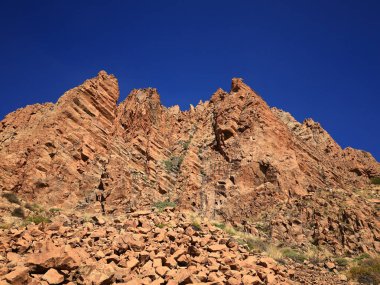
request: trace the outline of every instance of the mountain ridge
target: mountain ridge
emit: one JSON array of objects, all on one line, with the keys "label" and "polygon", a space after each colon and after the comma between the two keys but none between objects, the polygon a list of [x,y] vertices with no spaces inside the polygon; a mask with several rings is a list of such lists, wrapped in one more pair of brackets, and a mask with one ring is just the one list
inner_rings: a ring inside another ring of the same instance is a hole
[{"label": "mountain ridge", "polygon": [[[239,78],[233,78],[229,93],[219,88],[208,101],[202,102],[186,111],[181,111],[178,106],[164,107],[156,88],[133,89],[124,101],[118,103],[120,93],[116,77],[101,70],[97,76],[64,93],[56,103],[30,105],[7,115],[0,123],[0,186],[3,191],[15,193],[28,200],[47,205],[83,209],[96,206],[96,191],[103,193],[106,211],[110,213],[124,212],[149,207],[157,201],[174,200],[181,208],[195,211],[206,217],[224,220],[243,227],[245,231],[293,243],[314,243],[338,252],[364,252],[363,244],[370,250],[378,251],[380,247],[378,239],[379,231],[376,208],[354,196],[353,189],[369,187],[370,179],[380,176],[380,164],[368,153],[350,148],[342,149],[319,124],[310,119],[300,123],[288,113],[276,108],[270,108],[264,100]],[[329,214],[320,212],[322,194],[330,197],[332,192],[336,196],[326,208]],[[266,223],[271,232],[259,232],[257,223]],[[338,225],[344,220],[350,227],[342,230]],[[353,209],[343,209],[343,204],[352,204],[355,200]],[[352,236],[352,230],[361,232],[358,236]],[[291,208],[294,213],[287,213],[285,208]],[[302,227],[294,223],[295,218]]]}]

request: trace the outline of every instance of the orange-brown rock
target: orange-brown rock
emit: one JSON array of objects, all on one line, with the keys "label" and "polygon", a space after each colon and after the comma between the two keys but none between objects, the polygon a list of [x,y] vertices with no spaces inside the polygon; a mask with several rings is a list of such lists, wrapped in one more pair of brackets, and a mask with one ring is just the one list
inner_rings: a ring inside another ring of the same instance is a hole
[{"label": "orange-brown rock", "polygon": [[[72,214],[68,214],[67,231],[63,232],[40,224],[41,235],[31,235],[37,226],[32,225],[8,229],[0,229],[0,268],[5,268],[8,272],[0,276],[0,284],[144,284],[306,284],[291,282],[297,278],[303,281],[303,275],[299,273],[307,266],[290,261],[285,265],[281,265],[272,259],[247,250],[247,245],[240,244],[233,248],[219,247],[214,251],[210,251],[211,246],[222,245],[230,239],[229,234],[219,230],[206,220],[202,221],[194,234],[184,230],[193,224],[191,215],[168,208],[162,211],[150,211],[145,220],[152,224],[152,232],[136,234],[136,230],[140,229],[143,225],[138,223],[136,227],[124,227],[125,221],[137,221],[141,218],[129,214],[108,216],[104,225],[98,225],[95,220],[87,221],[85,213],[78,211]],[[344,284],[334,272],[323,272],[323,267],[318,267],[310,271],[315,274],[315,279],[324,278],[323,282],[312,283],[320,285],[331,284],[337,285]],[[145,242],[146,251],[136,251],[132,248],[123,246],[116,241],[125,235],[137,235]],[[18,238],[30,236],[31,247],[25,252],[21,246],[14,243]],[[64,245],[74,236],[81,236],[73,248],[69,245]],[[91,233],[107,228],[105,237],[99,238]],[[18,255],[16,264],[14,255],[4,253],[11,250]],[[190,246],[197,249],[198,255],[191,254]],[[162,226],[163,221],[171,221],[171,226]],[[156,232],[163,232],[163,239],[157,237]],[[175,261],[167,266],[163,264],[171,259]],[[295,266],[300,267],[297,271],[289,274]],[[59,220],[58,216],[52,218],[55,223]],[[205,240],[209,240],[212,245],[209,247]],[[104,253],[99,255],[99,250]],[[186,256],[186,260],[180,259]]]},{"label": "orange-brown rock", "polygon": [[[31,105],[10,114],[0,123],[0,188],[18,195],[24,199],[45,205],[81,209],[97,207],[96,198],[101,199],[106,212],[124,212],[149,207],[157,201],[174,200],[180,207],[196,211],[207,217],[222,219],[253,233],[297,244],[301,242],[322,244],[342,252],[379,251],[379,229],[374,207],[361,197],[356,197],[351,189],[368,186],[370,179],[380,175],[380,165],[369,153],[349,148],[343,150],[319,124],[309,119],[300,124],[288,113],[268,106],[265,101],[239,78],[233,79],[230,92],[217,89],[208,102],[202,102],[186,111],[181,111],[178,106],[167,108],[162,105],[156,88],[134,89],[127,98],[118,105],[119,90],[116,78],[101,70],[98,76],[67,92],[55,103]],[[142,242],[132,238],[136,252],[144,249]],[[327,201],[324,196],[327,192],[336,198]]]}]

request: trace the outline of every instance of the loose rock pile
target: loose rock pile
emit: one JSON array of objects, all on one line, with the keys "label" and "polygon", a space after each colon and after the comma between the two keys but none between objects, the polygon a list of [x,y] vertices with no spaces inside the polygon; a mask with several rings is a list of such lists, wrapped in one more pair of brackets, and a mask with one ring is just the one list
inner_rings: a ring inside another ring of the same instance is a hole
[{"label": "loose rock pile", "polygon": [[[52,223],[36,225],[32,224],[25,227],[0,230],[0,284],[122,284],[292,284],[296,284],[292,280],[303,280],[302,276],[296,276],[303,265],[299,265],[296,272],[294,266],[280,265],[270,257],[251,253],[223,231],[207,222],[195,223],[188,214],[167,209],[162,212],[152,211],[138,211],[122,217],[101,216],[97,215],[91,217],[77,214],[57,216]],[[322,283],[315,282],[309,284],[340,284],[332,274],[327,271]],[[312,274],[318,277],[318,272]]]}]

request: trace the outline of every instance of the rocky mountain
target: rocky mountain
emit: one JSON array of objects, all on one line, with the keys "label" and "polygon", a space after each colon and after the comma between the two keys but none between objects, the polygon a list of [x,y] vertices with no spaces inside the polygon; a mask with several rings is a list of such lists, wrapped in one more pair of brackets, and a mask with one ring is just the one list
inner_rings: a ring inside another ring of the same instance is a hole
[{"label": "rocky mountain", "polygon": [[173,201],[178,208],[194,211],[205,217],[230,223],[235,227],[263,238],[300,246],[314,245],[335,253],[380,252],[380,226],[376,203],[357,193],[356,189],[369,188],[370,180],[380,176],[380,164],[367,152],[350,148],[342,149],[322,127],[311,119],[299,123],[288,113],[276,108],[270,108],[262,98],[239,78],[233,78],[229,93],[219,88],[209,99],[184,112],[177,106],[167,108],[162,105],[157,90],[153,88],[135,89],[118,105],[119,91],[117,79],[101,70],[98,75],[62,95],[58,102],[28,106],[9,114],[0,123],[0,191],[14,193],[25,200],[52,207],[67,209],[89,209],[96,204],[96,192],[102,192],[106,213],[120,214],[148,208],[160,201]]}]

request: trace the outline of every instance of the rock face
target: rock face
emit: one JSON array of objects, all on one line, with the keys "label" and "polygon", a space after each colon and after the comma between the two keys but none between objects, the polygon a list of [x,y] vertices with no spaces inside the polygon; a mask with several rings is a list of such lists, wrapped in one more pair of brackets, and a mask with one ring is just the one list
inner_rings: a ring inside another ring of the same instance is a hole
[{"label": "rock face", "polygon": [[[300,124],[288,113],[270,106],[239,78],[233,79],[230,93],[218,89],[207,102],[202,102],[186,111],[180,111],[178,106],[167,108],[161,105],[157,90],[152,88],[133,90],[125,100],[118,105],[119,91],[116,78],[101,70],[98,76],[67,92],[54,104],[27,106],[8,115],[0,124],[0,188],[42,204],[67,208],[85,208],[94,205],[96,189],[101,191],[108,212],[123,212],[151,206],[154,202],[166,200],[174,201],[183,208],[200,212],[204,216],[228,220],[253,232],[258,232],[264,223],[266,228],[260,234],[294,243],[310,242],[348,252],[380,250],[377,209],[353,193],[352,189],[365,187],[373,177],[380,176],[380,165],[369,153],[349,148],[343,150],[319,124],[309,119]],[[326,201],[326,193],[336,196]]]}]

